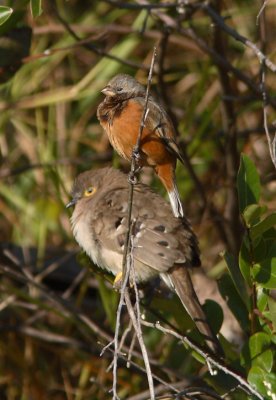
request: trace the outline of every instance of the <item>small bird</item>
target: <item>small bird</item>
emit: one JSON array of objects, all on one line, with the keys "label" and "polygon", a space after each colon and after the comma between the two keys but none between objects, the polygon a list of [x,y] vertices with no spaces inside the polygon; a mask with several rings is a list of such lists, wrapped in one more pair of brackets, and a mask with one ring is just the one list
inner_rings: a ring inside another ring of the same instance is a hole
[{"label": "small bird", "polygon": [[[169,287],[176,292],[187,311],[204,337],[209,349],[214,353],[219,355],[223,354],[218,340],[208,323],[204,312],[195,293],[188,269],[192,267],[200,266],[200,258],[197,238],[193,232],[187,220],[174,217],[168,203],[148,186],[138,182],[134,187],[132,218],[134,222],[133,231],[133,247],[132,251],[135,275],[135,282],[145,282],[159,275]],[[71,219],[73,234],[76,240],[95,264],[116,276],[115,280],[116,284],[122,277],[122,266],[125,240],[127,232],[128,202],[129,185],[126,174],[112,168],[106,168],[88,171],[79,175],[75,181],[72,191],[72,200],[68,203],[67,207],[75,206]]]},{"label": "small bird", "polygon": [[[101,92],[106,96],[104,100],[98,107],[97,112],[97,116],[102,126],[106,132],[113,147],[118,153],[122,157],[130,161],[133,153],[133,149],[136,144],[139,132],[145,105],[145,98],[146,90],[137,80],[130,76],[125,74],[119,74],[112,79]],[[149,96],[148,103],[148,112],[142,134],[138,162],[139,167],[148,166],[154,167],[153,168],[167,190],[173,211],[175,217],[183,217],[184,213],[178,190],[176,183],[175,174],[176,162],[178,158],[183,164],[184,161],[176,141],[176,137],[173,125],[168,115],[162,107],[156,102],[152,96]]]}]

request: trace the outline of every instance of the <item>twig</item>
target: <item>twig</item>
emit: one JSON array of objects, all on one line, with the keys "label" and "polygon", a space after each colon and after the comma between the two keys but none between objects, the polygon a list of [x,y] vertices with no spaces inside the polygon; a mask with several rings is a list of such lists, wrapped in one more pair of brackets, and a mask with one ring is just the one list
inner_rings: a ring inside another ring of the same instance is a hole
[{"label": "twig", "polygon": [[[210,216],[213,220],[215,225],[218,230],[220,236],[225,243],[228,244],[227,227],[225,228],[223,219],[213,203],[210,203],[207,198],[205,191],[197,175],[194,170],[193,166],[188,155],[185,142],[181,140],[179,143],[187,171],[190,176],[199,195],[202,211],[206,209]],[[166,106],[166,109],[172,121],[177,136],[179,139],[180,135],[177,125],[178,125],[176,117],[170,106],[169,100],[167,94],[165,84],[163,77],[164,73],[164,66],[165,56],[169,38],[169,32],[167,28],[160,42],[160,52],[158,66],[158,81],[161,93],[162,99]]]},{"label": "twig", "polygon": [[231,27],[224,23],[224,19],[220,15],[216,13],[214,9],[208,5],[208,2],[204,2],[196,5],[192,5],[190,6],[204,10],[221,29],[225,31],[228,35],[232,36],[235,40],[239,41],[252,50],[258,58],[260,62],[265,64],[267,68],[269,68],[272,72],[276,72],[276,65],[270,60],[266,56],[257,46],[257,45],[252,42],[247,38],[243,36]]},{"label": "twig", "polygon": [[[154,48],[148,79],[147,88],[145,98],[145,103],[139,131],[136,143],[134,147],[131,162],[131,167],[129,177],[129,188],[128,211],[128,217],[127,226],[128,228],[125,240],[123,262],[122,269],[124,278],[126,268],[128,264],[128,254],[132,260],[131,249],[132,249],[131,242],[131,235],[132,213],[134,186],[136,182],[137,162],[139,158],[140,144],[143,131],[148,112],[148,107],[147,109],[150,88],[156,54],[156,49]],[[140,323],[137,313],[137,320],[136,320],[129,297],[129,293],[127,288],[124,288],[124,292],[123,295],[127,305],[128,311],[135,329],[142,353],[148,378],[151,399],[154,400],[155,396],[152,376],[147,352],[143,341]],[[135,286],[135,277],[132,282]],[[139,302],[139,297],[136,303]]]},{"label": "twig", "polygon": [[[212,390],[207,388],[195,387],[190,387],[182,391],[175,396],[171,397],[176,400],[186,399],[198,399],[198,395],[204,394],[208,395],[208,398],[211,398],[217,400],[222,400],[222,397],[217,394]],[[184,398],[182,397],[185,396]]]},{"label": "twig", "polygon": [[[192,383],[192,382],[193,381],[186,378],[175,383],[174,381],[174,388],[175,388],[174,392],[179,392],[179,390],[183,390],[183,388]],[[149,395],[149,391],[147,390],[142,392],[141,392],[128,398],[128,400],[148,400]],[[155,394],[161,394],[169,390],[168,389],[168,388],[162,384],[160,384],[155,387]],[[166,395],[166,399],[172,398],[173,400],[175,397],[175,393],[170,395]],[[157,399],[164,398],[164,397],[159,396],[155,398]]]},{"label": "twig", "polygon": [[[141,321],[138,315],[135,315],[131,302],[128,289],[126,289],[125,294],[125,298],[126,304],[130,318],[131,318],[134,328],[136,332],[138,341],[140,346],[143,357],[148,380],[150,395],[150,399],[153,400],[155,399],[154,387],[152,374],[150,364],[146,347],[143,338],[141,326]],[[136,302],[136,307],[139,302],[139,298],[137,304],[137,299]]]},{"label": "twig", "polygon": [[[228,61],[222,56],[207,44],[203,39],[199,37],[196,33],[191,27],[185,28],[179,24],[175,19],[161,11],[157,9],[150,12],[158,17],[164,24],[164,25],[173,29],[177,32],[186,37],[192,40],[203,52],[207,54],[211,57],[215,64],[221,65],[228,72],[232,72],[235,76],[235,77],[241,81],[249,88],[259,97],[262,97],[262,92],[260,88],[250,77],[245,74],[239,69],[235,67]],[[276,108],[276,100],[267,94],[267,101]],[[194,4],[187,3],[189,7],[196,7],[200,8],[202,5],[202,3],[198,3]],[[144,0],[136,0],[140,4],[150,4]],[[224,22],[222,18],[223,24]]]},{"label": "twig", "polygon": [[258,14],[257,15],[256,20],[256,24],[259,25],[259,21],[265,9],[266,5],[267,5],[269,0],[264,0],[261,8]]},{"label": "twig", "polygon": [[[270,156],[275,168],[276,168],[276,133],[274,133],[274,139],[271,134],[268,125],[268,104],[266,86],[266,66],[263,61],[261,64],[261,70],[260,77],[261,83],[260,85],[262,93],[263,103],[263,112],[264,128],[268,144]],[[259,23],[260,29],[260,36],[263,50],[266,48],[266,30],[265,11],[265,7],[266,1],[264,1],[263,7],[259,13],[257,19],[257,23]]]},{"label": "twig", "polygon": [[[119,339],[120,323],[121,314],[123,305],[127,302],[128,311],[135,329],[142,353],[148,378],[151,399],[154,400],[154,389],[152,376],[147,352],[143,340],[139,317],[139,312],[136,319],[129,297],[128,286],[130,270],[130,266],[132,263],[132,233],[135,223],[132,219],[132,212],[134,188],[136,182],[137,162],[139,155],[141,138],[148,112],[148,106],[149,92],[152,78],[154,63],[156,55],[156,49],[154,48],[148,79],[148,83],[145,98],[145,104],[136,144],[134,147],[131,162],[131,167],[129,177],[129,193],[128,204],[127,227],[127,231],[124,244],[124,250],[122,264],[122,285],[120,291],[120,298],[117,310],[115,333],[112,342],[105,346],[101,354],[113,344],[114,345],[113,370],[113,387],[112,385],[113,400],[118,400],[119,398],[117,394],[117,370],[119,346],[118,339]],[[133,280],[135,286],[135,277]]]},{"label": "twig", "polygon": [[[133,236],[131,239],[131,254],[130,252],[131,261],[130,265],[131,271],[130,269],[135,295],[135,300],[136,316],[133,309],[132,317],[132,321],[137,337],[142,353],[147,373],[150,395],[151,399],[154,400],[155,396],[153,380],[149,359],[146,347],[144,342],[141,325],[141,320],[140,303],[139,292],[137,286],[134,266],[133,259],[134,261],[133,254],[134,245],[133,240]],[[129,292],[127,293],[129,304],[126,298],[126,304],[132,306],[129,296]],[[134,323],[133,316],[135,319],[135,325]],[[129,307],[128,310],[129,312]]]},{"label": "twig", "polygon": [[259,399],[262,400],[264,399],[261,394],[256,391],[246,380],[220,361],[214,358],[213,356],[202,350],[191,341],[190,341],[188,337],[180,334],[171,329],[166,328],[161,326],[159,322],[153,323],[143,320],[142,325],[153,328],[153,329],[157,329],[166,334],[172,335],[182,342],[187,344],[193,349],[197,352],[207,361],[211,364],[218,369],[231,376],[235,379],[240,383],[242,389],[247,393],[254,395]]},{"label": "twig", "polygon": [[[263,109],[264,127],[268,144],[270,156],[275,168],[276,168],[276,132],[274,133],[274,137],[271,137],[271,135],[269,131],[267,117],[267,107],[268,109],[267,102],[267,98],[265,89],[264,88],[263,95]],[[263,69],[262,78],[262,87],[265,87],[265,72]]]},{"label": "twig", "polygon": [[[153,379],[163,385],[163,387],[172,391],[176,393],[179,391],[175,385],[175,384],[168,383],[158,376],[156,374],[152,373],[152,375]],[[146,372],[145,368],[131,360],[128,361],[124,353],[119,353],[120,359],[125,360],[123,361],[129,362],[130,365],[139,371],[144,373],[145,375],[146,373]],[[113,353],[113,351],[111,347],[110,347],[106,350]]]},{"label": "twig", "polygon": [[140,147],[143,130],[145,126],[145,122],[149,111],[147,106],[148,106],[149,97],[150,89],[152,78],[155,60],[157,55],[157,51],[155,46],[153,52],[150,69],[149,71],[145,99],[145,103],[142,117],[140,125],[139,133],[138,135],[136,144],[134,148],[134,153],[132,159],[132,170],[135,169],[136,165],[137,157],[139,154]]},{"label": "twig", "polygon": [[[237,144],[236,114],[232,103],[222,98],[222,120],[223,128],[227,133],[225,145],[225,162],[227,177],[226,200],[224,214],[225,222],[224,227],[227,238],[227,244],[230,251],[236,256],[238,255],[241,241],[241,232],[242,232],[239,213],[238,196],[236,186],[236,179],[239,162],[239,156]],[[227,42],[219,24],[215,24],[214,31],[214,48],[216,52],[220,54],[227,60]],[[222,66],[217,65],[221,87],[222,95],[234,95],[230,77]],[[219,17],[222,4],[220,0],[213,0],[214,9]]]},{"label": "twig", "polygon": [[130,362],[132,358],[134,346],[135,346],[136,340],[137,337],[135,332],[134,332],[129,348],[127,360],[127,368],[129,368]]},{"label": "twig", "polygon": [[121,64],[127,65],[136,69],[140,68],[145,69],[143,65],[127,60],[118,57],[107,52],[106,52],[90,42],[91,43],[87,43],[86,40],[82,40],[75,32],[71,27],[69,23],[60,15],[56,7],[53,7],[54,12],[57,18],[64,27],[69,34],[78,42],[82,42],[82,45],[87,49],[98,55],[106,57]]},{"label": "twig", "polygon": [[167,9],[175,8],[179,6],[178,5],[177,2],[173,3],[167,3],[151,4],[144,3],[144,4],[134,4],[123,2],[111,0],[104,0],[105,2],[110,4],[116,7],[125,9],[144,10],[162,9],[166,8]]},{"label": "twig", "polygon": [[[0,248],[0,273],[22,284],[35,287],[44,297],[44,302],[46,310],[53,310],[54,313],[61,315],[65,318],[69,318],[72,323],[72,320],[78,330],[87,341],[87,345],[91,349],[90,343],[95,344],[95,336],[97,339],[97,345],[103,346],[99,339],[100,338],[107,343],[112,342],[112,337],[87,316],[78,308],[74,307],[71,303],[63,299],[54,292],[44,285],[35,281],[34,278],[27,277],[22,274],[22,268],[19,259],[9,251],[2,252]],[[176,372],[166,367],[162,366],[162,372],[172,376],[177,379],[179,376]],[[120,352],[119,358],[127,362],[126,354],[129,350],[129,348],[124,345],[121,350],[125,353]],[[174,387],[157,376],[153,374],[154,379],[174,391]],[[129,364],[141,372],[146,373],[144,369],[133,361],[129,360]],[[160,369],[160,363],[151,355],[151,364]],[[138,360],[142,360],[141,354],[133,348],[132,353]],[[113,352],[113,351],[109,346],[108,351]],[[49,303],[45,303],[45,299],[49,300]],[[88,332],[82,328],[84,328],[91,330]],[[93,337],[91,337],[91,332],[93,332]],[[53,308],[50,304],[54,304]],[[38,309],[36,305],[34,309]]]},{"label": "twig", "polygon": [[120,320],[121,316],[122,308],[125,303],[125,295],[127,290],[127,286],[129,281],[130,267],[130,262],[126,262],[126,267],[124,271],[123,280],[122,286],[120,292],[120,299],[119,304],[117,309],[116,322],[116,327],[114,337],[114,347],[113,368],[113,385],[112,389],[113,395],[113,399],[115,400],[119,399],[118,395],[117,394],[117,369],[118,355],[119,347],[118,342],[120,327]]},{"label": "twig", "polygon": [[119,346],[119,349],[117,350],[121,351],[121,349],[125,343],[127,337],[130,332],[131,332],[132,328],[132,322],[133,321],[129,320],[129,323],[123,334],[122,334]]}]

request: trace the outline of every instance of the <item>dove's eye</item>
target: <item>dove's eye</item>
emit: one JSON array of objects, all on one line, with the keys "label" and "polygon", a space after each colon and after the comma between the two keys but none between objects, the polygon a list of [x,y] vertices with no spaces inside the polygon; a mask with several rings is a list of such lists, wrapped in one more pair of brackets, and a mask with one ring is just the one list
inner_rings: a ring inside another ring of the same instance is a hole
[{"label": "dove's eye", "polygon": [[96,188],[94,187],[91,187],[87,188],[84,192],[84,197],[88,197],[93,195],[96,191]]}]

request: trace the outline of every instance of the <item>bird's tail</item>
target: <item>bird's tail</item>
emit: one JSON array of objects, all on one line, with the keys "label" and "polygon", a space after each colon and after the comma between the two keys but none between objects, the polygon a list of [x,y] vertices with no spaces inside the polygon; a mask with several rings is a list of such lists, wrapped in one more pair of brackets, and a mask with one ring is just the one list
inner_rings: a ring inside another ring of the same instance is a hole
[{"label": "bird's tail", "polygon": [[178,190],[175,180],[173,183],[173,188],[169,191],[168,192],[169,197],[172,209],[175,217],[180,218],[184,217],[184,212],[182,204]]},{"label": "bird's tail", "polygon": [[203,336],[208,347],[212,352],[214,354],[220,356],[224,355],[222,348],[217,338],[209,324],[206,318],[206,316],[200,304],[197,296],[194,289],[188,269],[182,266],[172,268],[169,274],[169,278],[177,294],[186,310],[191,317],[195,323],[198,329]]},{"label": "bird's tail", "polygon": [[172,162],[165,164],[158,165],[154,168],[157,174],[164,185],[168,193],[170,201],[174,216],[178,218],[184,217],[184,212],[177,186],[176,182],[175,173],[174,168],[175,170],[175,164]]}]

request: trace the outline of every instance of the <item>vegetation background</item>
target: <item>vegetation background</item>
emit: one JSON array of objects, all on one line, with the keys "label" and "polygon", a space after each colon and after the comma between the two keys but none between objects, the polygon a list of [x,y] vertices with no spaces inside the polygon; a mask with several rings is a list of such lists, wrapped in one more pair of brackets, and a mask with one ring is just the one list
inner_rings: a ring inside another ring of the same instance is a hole
[{"label": "vegetation background", "polygon": [[[226,354],[226,370],[211,375],[205,359],[172,335],[162,333],[155,327],[142,328],[154,376],[156,398],[179,399],[239,399],[256,398],[275,399],[276,381],[274,370],[274,354],[276,319],[275,290],[276,286],[275,195],[275,130],[276,84],[275,73],[276,1],[227,0],[160,2],[147,1],[7,0],[0,4],[0,143],[1,150],[0,180],[0,332],[0,399],[61,399],[110,399],[114,373],[108,367],[113,360],[112,346],[100,357],[101,349],[113,339],[118,296],[111,288],[110,279],[93,267],[74,242],[70,228],[69,213],[65,208],[73,180],[83,170],[112,164],[127,171],[129,167],[114,153],[96,118],[96,107],[102,99],[100,91],[116,73],[129,73],[146,85],[153,47],[157,46],[157,56],[151,90],[169,113],[175,125],[186,160],[186,168],[178,165],[177,178],[187,214],[199,238],[204,272],[194,272],[195,287],[216,330],[222,326],[220,339]],[[121,333],[127,333],[118,362],[118,394],[121,399],[140,400],[149,398],[148,385],[140,350],[133,333],[126,330],[129,323],[128,313],[123,311]],[[149,321],[159,321],[176,332],[187,333],[199,344],[204,344],[177,299],[160,287],[149,302],[147,293],[142,301],[144,317]],[[150,171],[145,170],[140,177],[165,196],[163,189]],[[233,369],[248,382],[253,391],[244,391],[244,385],[229,373]]]}]

